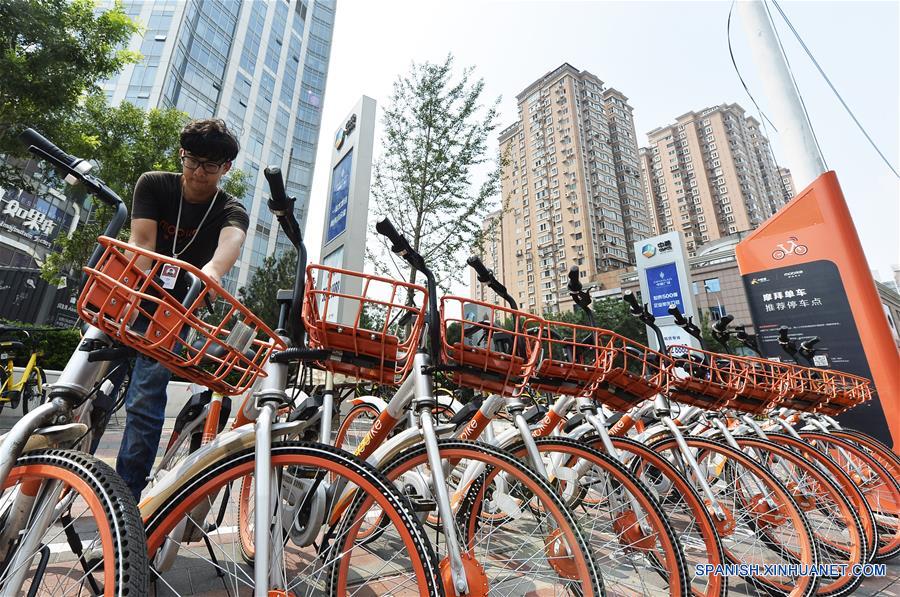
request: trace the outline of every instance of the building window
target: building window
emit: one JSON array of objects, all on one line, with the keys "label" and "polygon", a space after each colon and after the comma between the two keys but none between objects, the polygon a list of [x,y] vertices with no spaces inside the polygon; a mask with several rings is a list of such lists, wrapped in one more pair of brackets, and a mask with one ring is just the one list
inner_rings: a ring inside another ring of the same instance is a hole
[{"label": "building window", "polygon": [[705,292],[720,292],[720,282],[718,278],[710,278],[712,279],[707,279],[703,281]]}]

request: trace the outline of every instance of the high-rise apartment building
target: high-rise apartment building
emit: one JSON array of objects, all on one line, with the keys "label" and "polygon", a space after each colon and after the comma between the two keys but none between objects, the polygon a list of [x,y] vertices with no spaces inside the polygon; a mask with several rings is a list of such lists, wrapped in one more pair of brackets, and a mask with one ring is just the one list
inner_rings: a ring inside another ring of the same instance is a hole
[{"label": "high-rise apartment building", "polygon": [[241,151],[234,165],[247,173],[249,187],[243,201],[250,215],[250,225],[242,254],[224,284],[231,291],[244,284],[266,256],[279,253],[289,246],[265,204],[268,190],[262,171],[267,165],[278,165],[284,174],[287,194],[297,197],[296,213],[305,228],[334,23],[336,0],[124,0],[125,11],[146,28],[134,37],[129,47],[145,56],[140,63],[126,67],[118,76],[105,83],[104,89],[112,104],[125,100],[142,107],[175,107],[195,118],[221,117],[240,138]]},{"label": "high-rise apartment building", "polygon": [[[590,73],[564,64],[534,82],[518,95],[519,120],[501,132],[499,140],[501,153],[506,158],[501,175],[501,191],[505,206],[495,237],[487,243],[500,249],[486,257],[521,308],[534,312],[557,311],[566,296],[567,273],[571,266],[578,265],[585,283],[595,281],[600,273],[632,264],[631,240],[649,235],[651,230],[641,186],[637,147],[632,112],[626,97]],[[472,296],[481,297],[485,293],[472,277]]]},{"label": "high-rise apartment building", "polygon": [[643,183],[654,232],[658,234],[678,229],[684,234],[688,252],[693,256],[700,245],[740,231],[752,230],[786,203],[785,178],[790,178],[790,172],[776,165],[768,142],[755,119],[745,116],[744,110],[736,104],[723,104],[699,112],[690,112],[677,118],[676,123],[648,132],[649,146],[641,149],[640,158]]},{"label": "high-rise apartment building", "polygon": [[792,199],[796,193],[792,176],[790,170],[783,167],[778,167],[778,173],[781,178],[784,199],[784,203],[786,203]]}]

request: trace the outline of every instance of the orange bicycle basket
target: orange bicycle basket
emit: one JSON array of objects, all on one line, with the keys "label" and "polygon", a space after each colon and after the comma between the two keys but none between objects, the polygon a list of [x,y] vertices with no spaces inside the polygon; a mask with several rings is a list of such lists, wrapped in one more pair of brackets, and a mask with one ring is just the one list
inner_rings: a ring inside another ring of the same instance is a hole
[{"label": "orange bicycle basket", "polygon": [[681,345],[674,345],[669,347],[671,357],[671,365],[668,370],[668,375],[672,400],[695,406],[708,410],[719,410],[729,405],[744,388],[747,382],[746,368],[737,358]]},{"label": "orange bicycle basket", "polygon": [[[736,361],[735,366],[744,368],[744,379],[742,384],[735,386],[736,395],[725,407],[752,414],[763,414],[775,406],[788,390],[790,384],[791,368],[783,363],[753,357],[741,356],[729,356]],[[729,355],[720,355],[720,359]]]},{"label": "orange bicycle basket", "polygon": [[320,265],[310,265],[307,269],[307,280],[302,314],[311,348],[331,350],[331,357],[315,364],[331,372],[388,385],[398,385],[411,367],[424,322],[424,307],[427,303],[427,292],[424,287],[377,276]]},{"label": "orange bicycle basket", "polygon": [[608,330],[599,330],[604,344],[607,348],[607,360],[604,372],[593,389],[591,398],[611,408],[620,411],[627,411],[634,406],[659,393],[666,393],[668,386],[668,379],[666,372],[668,365],[668,357],[626,337]]},{"label": "orange bicycle basket", "polygon": [[599,376],[602,375],[609,359],[608,340],[602,336],[602,330],[578,324],[547,320],[543,329],[541,359],[534,372],[529,385],[536,390],[568,395],[579,396],[589,393]]},{"label": "orange bicycle basket", "polygon": [[835,370],[822,370],[823,377],[830,396],[828,400],[820,404],[816,412],[820,412],[830,416],[836,416],[870,399],[872,395],[871,382],[866,378]]},{"label": "orange bicycle basket", "polygon": [[802,412],[814,412],[823,403],[827,402],[830,396],[829,385],[822,374],[822,370],[815,369],[791,363],[784,363],[792,370],[789,378],[790,382],[787,389],[779,402],[779,406]]},{"label": "orange bicycle basket", "polygon": [[[450,368],[453,383],[480,391],[509,396],[521,391],[531,378],[539,357],[544,321],[536,315],[462,297],[446,296],[441,299],[440,311],[443,364]],[[473,310],[484,315],[481,321],[467,321],[464,314]]]},{"label": "orange bicycle basket", "polygon": [[[264,375],[263,367],[273,350],[285,348],[281,339],[258,318],[218,284],[191,264],[107,237],[101,237],[97,240],[104,250],[95,268],[84,268],[88,278],[77,305],[79,316],[117,341],[161,363],[176,375],[226,395],[235,395],[247,391],[259,375]],[[187,306],[163,287],[163,277],[185,271],[191,273],[203,282],[199,295]],[[201,317],[208,297],[216,295],[225,308]]]}]

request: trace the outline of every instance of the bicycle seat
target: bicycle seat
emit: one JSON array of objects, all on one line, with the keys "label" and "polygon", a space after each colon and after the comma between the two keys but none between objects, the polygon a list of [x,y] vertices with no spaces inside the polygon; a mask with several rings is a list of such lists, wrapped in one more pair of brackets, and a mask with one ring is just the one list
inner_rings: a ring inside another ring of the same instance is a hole
[{"label": "bicycle seat", "polygon": [[24,350],[25,346],[23,342],[17,341],[2,341],[0,344],[0,350],[8,352],[16,352]]},{"label": "bicycle seat", "polygon": [[455,428],[466,423],[472,418],[481,406],[481,401],[473,400],[464,405],[450,420],[450,422]]},{"label": "bicycle seat", "polygon": [[523,415],[525,417],[527,424],[535,424],[539,422],[544,416],[548,410],[546,406],[540,405],[535,405],[525,411]]}]

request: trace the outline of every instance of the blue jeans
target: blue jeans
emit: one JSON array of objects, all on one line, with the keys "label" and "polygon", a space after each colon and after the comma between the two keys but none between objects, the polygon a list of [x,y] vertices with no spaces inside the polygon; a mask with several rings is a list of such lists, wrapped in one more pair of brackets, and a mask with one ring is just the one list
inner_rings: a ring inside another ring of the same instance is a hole
[{"label": "blue jeans", "polygon": [[152,468],[159,445],[165,414],[167,399],[167,386],[172,376],[170,371],[154,360],[138,355],[131,376],[131,381],[125,401],[126,419],[122,442],[116,464],[116,471],[124,480],[138,501],[142,491],[147,484],[147,478]]}]

